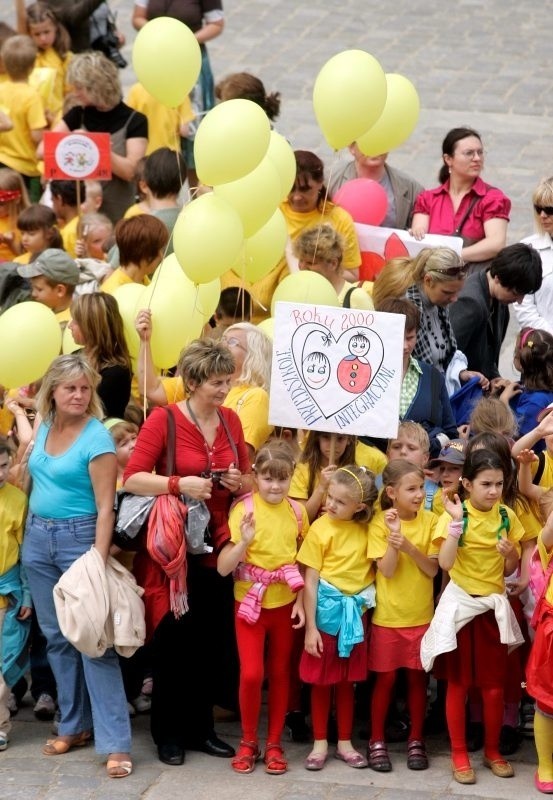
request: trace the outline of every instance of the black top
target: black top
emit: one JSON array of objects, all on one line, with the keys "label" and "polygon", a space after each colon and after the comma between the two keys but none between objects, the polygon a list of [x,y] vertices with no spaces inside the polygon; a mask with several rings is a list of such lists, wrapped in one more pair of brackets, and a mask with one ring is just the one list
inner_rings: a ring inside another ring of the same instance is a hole
[{"label": "black top", "polygon": [[129,122],[125,138],[148,138],[148,124],[146,116],[140,112],[135,111],[121,101],[116,106],[108,111],[101,111],[91,106],[77,106],[71,109],[64,115],[63,120],[71,131],[82,127],[91,132],[102,133],[106,132],[112,134],[121,129]]},{"label": "black top", "polygon": [[123,418],[126,406],[128,405],[130,399],[132,375],[130,370],[123,366],[119,365],[102,368],[99,372],[101,377],[101,381],[97,389],[98,394],[102,402],[105,412],[106,417],[112,417]]}]

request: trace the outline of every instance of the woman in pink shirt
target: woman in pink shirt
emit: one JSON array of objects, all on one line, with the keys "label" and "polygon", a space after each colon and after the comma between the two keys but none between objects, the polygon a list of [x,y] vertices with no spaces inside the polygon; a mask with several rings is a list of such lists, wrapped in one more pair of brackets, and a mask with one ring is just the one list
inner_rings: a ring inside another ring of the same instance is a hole
[{"label": "woman in pink shirt", "polygon": [[484,164],[484,152],[480,135],[470,128],[454,128],[446,136],[442,145],[443,165],[439,174],[440,186],[420,193],[415,202],[411,231],[413,236],[420,240],[428,233],[462,236],[464,244],[462,254],[463,260],[473,266],[471,271],[481,268],[481,264],[494,258],[506,243],[506,234],[511,202],[500,190],[485,183],[480,177]]}]

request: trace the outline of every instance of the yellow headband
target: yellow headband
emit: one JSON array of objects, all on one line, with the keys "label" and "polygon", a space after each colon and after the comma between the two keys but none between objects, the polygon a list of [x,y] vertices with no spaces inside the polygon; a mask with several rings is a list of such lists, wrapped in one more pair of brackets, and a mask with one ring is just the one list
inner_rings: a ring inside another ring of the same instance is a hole
[{"label": "yellow headband", "polygon": [[357,475],[356,475],[350,470],[344,467],[340,467],[337,471],[343,471],[347,473],[354,478],[358,485],[360,489],[361,495],[361,501],[363,501],[364,492],[362,484],[360,480]]}]

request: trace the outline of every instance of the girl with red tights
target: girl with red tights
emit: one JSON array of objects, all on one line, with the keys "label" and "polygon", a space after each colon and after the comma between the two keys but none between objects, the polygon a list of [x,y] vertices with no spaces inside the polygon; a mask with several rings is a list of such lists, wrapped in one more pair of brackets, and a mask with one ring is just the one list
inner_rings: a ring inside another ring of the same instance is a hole
[{"label": "girl with red tights", "polygon": [[303,764],[307,770],[321,770],[328,759],[327,729],[333,689],[335,696],[338,736],[335,757],[354,768],[368,767],[366,758],[353,747],[351,740],[354,706],[354,682],[366,680],[366,609],[374,606],[374,571],[372,563],[367,557],[367,522],[371,519],[377,494],[373,474],[352,464],[337,468],[329,479],[325,505],[326,513],[314,522],[298,553],[298,561],[306,567],[304,597],[306,620],[305,648],[300,663],[300,679],[311,685],[311,715],[314,738],[313,749]]},{"label": "girl with red tights", "polygon": [[506,778],[515,775],[511,764],[502,757],[499,750],[507,672],[508,643],[506,635],[502,644],[497,619],[504,618],[503,628],[520,632],[505,593],[505,576],[515,572],[520,555],[520,540],[525,535],[522,525],[511,509],[500,504],[504,482],[502,462],[496,453],[485,449],[471,452],[464,463],[462,483],[467,500],[462,504],[457,494],[453,499],[444,499],[445,512],[437,523],[436,540],[440,545],[439,563],[443,570],[449,572],[451,581],[444,591],[435,614],[433,626],[444,616],[458,619],[460,613],[473,616],[456,634],[457,648],[438,657],[434,673],[447,680],[446,716],[452,751],[452,769],[455,780],[464,784],[475,784],[475,774],[469,759],[465,738],[466,701],[469,688],[478,687],[482,695],[484,726],[484,764],[496,776]]},{"label": "girl with red tights", "polygon": [[368,556],[377,562],[376,588],[377,600],[370,634],[368,667],[376,676],[371,703],[371,737],[368,748],[369,766],[377,772],[389,772],[392,768],[385,741],[385,724],[398,669],[406,668],[408,700],[411,725],[407,749],[407,765],[410,770],[428,769],[428,760],[423,739],[423,725],[425,716],[427,679],[420,660],[420,643],[433,615],[433,580],[438,570],[438,548],[431,542],[438,521],[435,515],[421,507],[425,499],[424,474],[420,467],[403,459],[390,461],[383,473],[382,511],[376,515],[369,529]]},{"label": "girl with red tights", "polygon": [[304,626],[303,599],[303,580],[295,563],[296,559],[298,534],[306,535],[309,526],[307,513],[303,507],[288,500],[289,487],[295,465],[292,450],[283,442],[265,445],[258,453],[253,468],[256,487],[254,494],[241,498],[231,510],[229,521],[231,540],[219,553],[217,567],[222,576],[234,571],[235,625],[240,667],[239,702],[242,726],[242,738],[236,755],[231,762],[232,769],[239,774],[251,773],[261,755],[258,740],[258,728],[265,663],[269,686],[268,703],[268,734],[264,757],[265,771],[269,774],[283,774],[288,766],[281,744],[288,699],[289,675],[294,629]]}]

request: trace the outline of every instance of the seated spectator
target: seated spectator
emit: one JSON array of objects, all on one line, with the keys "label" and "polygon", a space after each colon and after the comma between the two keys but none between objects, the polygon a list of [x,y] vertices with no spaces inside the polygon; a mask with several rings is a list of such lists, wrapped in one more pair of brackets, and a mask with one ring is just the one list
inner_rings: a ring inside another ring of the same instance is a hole
[{"label": "seated spectator", "polygon": [[468,370],[482,373],[489,381],[499,377],[499,357],[509,320],[508,304],[516,301],[521,302],[525,295],[534,293],[540,288],[542,279],[541,260],[538,252],[526,244],[519,243],[504,248],[493,260],[489,269],[470,275],[459,293],[457,301],[451,305],[450,316],[459,349],[465,354],[468,362]]},{"label": "seated spectator", "polygon": [[407,229],[411,222],[414,204],[417,196],[425,190],[423,186],[406,174],[387,164],[388,153],[374,156],[367,156],[361,152],[355,142],[348,147],[353,159],[335,170],[329,183],[329,194],[331,199],[343,184],[351,180],[361,178],[373,180],[379,183],[386,192],[388,203],[386,215],[381,224],[383,227]]},{"label": "seated spectator", "polygon": [[532,198],[536,233],[523,239],[522,242],[531,246],[539,253],[542,266],[542,283],[540,288],[534,293],[526,295],[521,302],[513,305],[519,327],[539,329],[553,334],[553,242],[552,238],[553,228],[553,176],[542,181],[534,191]]}]

